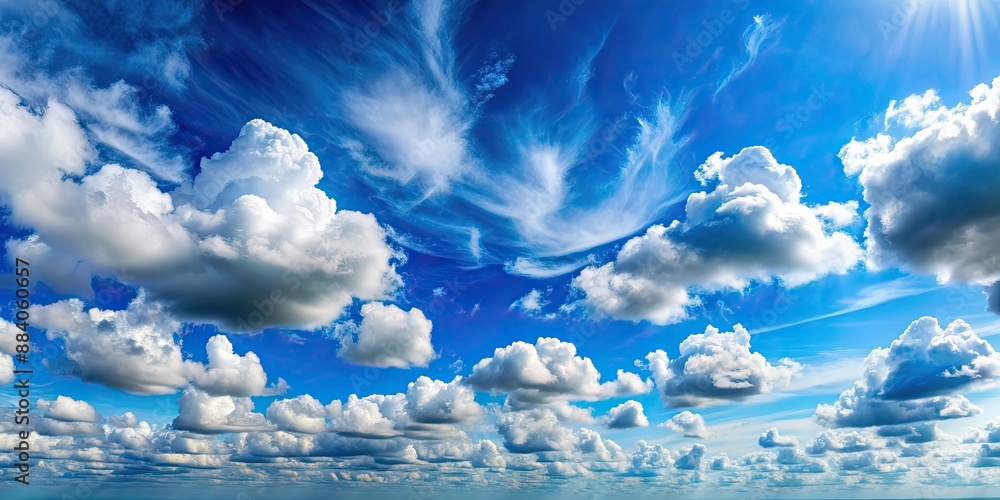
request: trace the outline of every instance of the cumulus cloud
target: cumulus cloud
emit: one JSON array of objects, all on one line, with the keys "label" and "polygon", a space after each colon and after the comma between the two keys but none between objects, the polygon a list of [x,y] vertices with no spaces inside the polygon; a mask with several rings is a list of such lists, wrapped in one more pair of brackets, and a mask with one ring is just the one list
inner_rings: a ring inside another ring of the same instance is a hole
[{"label": "cumulus cloud", "polygon": [[818,455],[824,454],[829,451],[845,453],[855,452],[867,450],[874,448],[880,448],[885,443],[875,441],[868,435],[861,432],[853,431],[824,430],[816,437],[812,443],[806,446],[806,451],[811,454]]},{"label": "cumulus cloud", "polygon": [[12,382],[15,378],[14,369],[15,369],[13,357],[5,354],[0,354],[0,384],[6,384]]},{"label": "cumulus cloud", "polygon": [[0,384],[6,384],[11,382],[15,379],[14,369],[15,369],[13,356],[17,354],[16,349],[18,344],[16,335],[22,331],[14,325],[0,318]]},{"label": "cumulus cloud", "polygon": [[[1000,236],[1000,207],[995,201],[995,193],[1000,187],[1000,173],[996,168],[996,159],[1000,154],[1000,81],[999,77],[990,85],[980,84],[970,92],[971,100],[948,109],[935,91],[909,97],[901,102],[893,101],[886,112],[886,131],[866,140],[854,139],[842,148],[840,155],[846,173],[857,177],[864,189],[864,199],[870,206],[864,214],[868,223],[865,233],[868,266],[872,268],[899,267],[936,276],[941,283],[967,283],[988,286],[1000,280],[1000,263],[996,251]],[[895,124],[902,125],[903,131],[889,127]]]},{"label": "cumulus cloud", "polygon": [[647,366],[663,401],[668,407],[710,406],[769,392],[787,386],[795,375],[801,372],[802,366],[791,359],[783,358],[776,364],[769,363],[760,353],[750,351],[750,334],[738,323],[732,332],[722,332],[710,325],[704,334],[692,334],[680,344],[678,358],[671,360],[663,350],[657,350],[646,355]]},{"label": "cumulus cloud", "polygon": [[346,437],[356,437],[372,439],[380,439],[401,436],[403,428],[409,420],[406,411],[404,394],[386,395],[375,394],[360,398],[353,394],[344,402],[336,400],[326,407],[327,416],[331,421],[331,429]]},{"label": "cumulus cloud", "polygon": [[318,400],[307,394],[288,399],[282,399],[276,400],[270,404],[266,411],[266,416],[268,420],[276,425],[280,430],[310,434],[318,434],[326,431],[326,411],[324,407]]},{"label": "cumulus cloud", "polygon": [[630,400],[610,409],[608,414],[601,419],[604,425],[611,429],[621,429],[641,427],[647,427],[649,423],[642,406],[638,401]]},{"label": "cumulus cloud", "polygon": [[996,443],[1000,443],[1000,418],[993,418],[982,426],[971,430],[963,439],[964,442],[971,443],[979,442]]},{"label": "cumulus cloud", "polygon": [[941,437],[941,432],[936,423],[930,422],[925,423],[884,426],[877,428],[877,435],[881,437],[901,439],[905,444],[916,444],[927,443],[936,440]]},{"label": "cumulus cloud", "polygon": [[601,376],[591,359],[577,356],[576,345],[553,338],[539,338],[534,345],[519,341],[505,347],[496,349],[493,356],[479,361],[466,381],[476,389],[493,393],[508,393],[507,403],[511,408],[518,409],[576,401],[595,401],[609,398],[641,394],[649,391],[650,386],[635,374],[619,370],[616,379],[601,383]]},{"label": "cumulus cloud", "polygon": [[777,428],[770,428],[759,436],[758,443],[762,448],[787,447],[797,447],[799,443],[797,439],[793,436],[781,436]]},{"label": "cumulus cloud", "polygon": [[193,378],[194,386],[211,395],[252,396],[281,394],[287,389],[287,385],[283,379],[279,378],[277,386],[267,387],[267,377],[256,354],[248,351],[243,357],[234,352],[232,344],[225,335],[216,335],[209,339],[206,347],[208,352],[208,366],[204,372],[198,372]]},{"label": "cumulus cloud", "polygon": [[943,330],[935,318],[923,317],[910,324],[901,336],[892,342],[889,348],[876,348],[865,358],[865,374],[832,405],[818,405],[816,412],[817,421],[835,427],[860,427],[897,424],[964,417],[978,413],[980,409],[962,395],[955,395],[959,391],[994,385],[1000,380],[1000,356],[988,342],[978,337],[966,322],[957,319]]},{"label": "cumulus cloud", "polygon": [[258,358],[252,351],[243,356],[236,354],[230,341],[223,335],[215,335],[207,343],[209,365],[183,359],[180,343],[176,336],[181,324],[165,311],[162,303],[149,301],[143,291],[123,310],[104,310],[94,308],[84,311],[84,303],[76,298],[43,306],[32,306],[31,313],[35,325],[46,329],[49,340],[63,340],[65,361],[53,365],[58,369],[89,382],[95,382],[138,394],[166,394],[192,383],[201,390],[211,395],[255,396],[280,394],[288,388],[285,381],[279,378],[276,385],[267,386],[267,377]]},{"label": "cumulus cloud", "polygon": [[532,410],[505,412],[501,413],[497,419],[496,424],[497,431],[503,439],[505,448],[514,453],[533,453],[555,451],[566,451],[572,449],[579,441],[578,436],[569,428],[561,424],[557,415],[551,409],[541,408]]},{"label": "cumulus cloud", "polygon": [[202,160],[200,174],[171,193],[162,192],[146,172],[109,164],[88,175],[86,165],[97,156],[71,109],[52,100],[41,115],[20,104],[18,96],[4,88],[0,90],[0,120],[3,124],[0,167],[8,180],[0,190],[3,202],[11,208],[13,221],[36,231],[30,237],[8,241],[8,251],[36,263],[38,278],[57,289],[90,295],[90,276],[112,277],[143,288],[178,318],[211,322],[229,330],[255,330],[276,325],[312,329],[331,323],[354,299],[369,300],[385,298],[402,282],[395,270],[396,252],[387,244],[385,232],[371,215],[336,209],[336,203],[316,186],[323,174],[317,160],[300,137],[256,119],[247,124],[227,151]]},{"label": "cumulus cloud", "polygon": [[669,420],[659,425],[661,427],[665,427],[686,437],[705,439],[711,436],[711,433],[707,427],[704,419],[701,415],[685,410],[675,415]]},{"label": "cumulus cloud", "polygon": [[476,446],[470,457],[471,465],[476,468],[489,468],[502,469],[506,467],[506,461],[500,452],[496,444],[489,440],[481,440]]},{"label": "cumulus cloud", "polygon": [[684,470],[701,470],[703,465],[703,460],[707,453],[707,448],[701,444],[694,444],[693,447],[677,459],[674,465],[677,469]]},{"label": "cumulus cloud", "polygon": [[697,293],[744,289],[752,282],[768,283],[777,280],[789,287],[799,286],[829,274],[843,274],[856,265],[861,256],[860,246],[846,233],[829,230],[814,209],[801,203],[801,181],[792,167],[778,163],[765,147],[751,147],[728,159],[718,152],[697,169],[696,176],[704,185],[715,181],[717,185],[712,192],[698,192],[688,196],[685,221],[675,221],[668,226],[654,225],[641,235],[626,242],[614,261],[598,267],[586,267],[573,281],[573,287],[583,295],[582,302],[592,316],[647,321],[660,325],[680,322],[687,318],[689,308],[700,303]]},{"label": "cumulus cloud", "polygon": [[474,401],[474,393],[462,382],[462,378],[458,377],[449,383],[431,379],[425,376],[420,376],[415,382],[411,382],[407,387],[406,398],[406,409],[409,416],[414,422],[430,424],[452,424],[477,421],[483,412],[479,404]]},{"label": "cumulus cloud", "polygon": [[264,415],[254,412],[254,405],[250,397],[213,396],[194,388],[189,387],[183,391],[178,401],[178,407],[179,415],[172,421],[173,429],[203,434],[273,430],[275,425],[267,421]]},{"label": "cumulus cloud", "polygon": [[341,348],[337,355],[355,363],[379,367],[409,368],[413,366],[427,366],[436,356],[431,343],[432,324],[418,308],[405,311],[394,305],[388,305],[378,302],[370,302],[361,307],[362,320],[359,326],[350,322],[340,326],[337,333],[340,337]]},{"label": "cumulus cloud", "polygon": [[97,425],[101,420],[100,416],[91,404],[60,395],[54,400],[39,399],[35,405],[40,415],[31,417],[30,424],[37,433],[46,436],[91,436],[104,434],[101,428]]},{"label": "cumulus cloud", "polygon": [[40,399],[36,404],[36,408],[47,418],[67,422],[87,422],[92,423],[99,422],[101,418],[93,406],[85,401],[80,401],[64,396],[59,395],[54,401]]},{"label": "cumulus cloud", "polygon": [[654,476],[663,474],[664,470],[674,465],[675,459],[671,452],[660,444],[651,445],[644,440],[639,440],[636,445],[636,448],[629,456],[627,461],[628,465],[628,473],[631,475],[644,476]]},{"label": "cumulus cloud", "polygon": [[64,344],[64,352],[68,362],[67,371],[85,381],[99,383],[138,394],[169,394],[188,384],[190,376],[202,370],[202,365],[183,359],[179,343],[175,340],[174,333],[181,325],[167,313],[162,304],[149,301],[140,293],[125,310],[114,311],[95,308],[84,311],[84,303],[76,298],[44,306],[32,306],[31,315],[34,325],[46,329],[46,335],[51,340],[60,339]]}]

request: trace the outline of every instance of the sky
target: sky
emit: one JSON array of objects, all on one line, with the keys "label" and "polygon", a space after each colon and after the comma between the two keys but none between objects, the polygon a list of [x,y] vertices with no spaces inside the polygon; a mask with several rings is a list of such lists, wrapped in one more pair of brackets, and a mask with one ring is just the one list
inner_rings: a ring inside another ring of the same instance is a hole
[{"label": "sky", "polygon": [[[0,472],[3,498],[313,498],[318,496],[403,498],[534,497],[846,498],[988,497],[1000,480],[1000,59],[1000,6],[989,0],[448,1],[440,0],[343,2],[222,0],[165,2],[0,0],[0,231],[4,240],[0,304]],[[17,422],[19,370],[31,370],[30,423]],[[30,486],[16,482],[20,431],[30,432]]]}]

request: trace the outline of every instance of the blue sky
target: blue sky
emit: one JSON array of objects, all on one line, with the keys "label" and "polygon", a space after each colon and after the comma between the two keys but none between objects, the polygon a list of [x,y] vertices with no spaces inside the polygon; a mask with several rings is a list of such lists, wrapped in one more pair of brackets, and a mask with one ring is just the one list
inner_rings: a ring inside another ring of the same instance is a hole
[{"label": "blue sky", "polygon": [[[520,495],[651,494],[680,490],[692,496],[820,497],[985,496],[1000,477],[1000,315],[1000,207],[994,194],[1000,186],[1000,57],[990,50],[1000,35],[996,6],[986,0],[603,2],[592,0],[528,2],[179,2],[171,4],[0,2],[0,169],[6,279],[0,336],[0,382],[15,380],[15,258],[31,261],[34,484],[23,488],[4,467],[2,488],[18,499],[60,495],[83,483],[107,499],[134,494],[270,497],[277,488],[305,498],[321,494]],[[18,427],[5,417],[0,438],[11,449]],[[9,390],[0,400],[9,409],[18,403]]]}]

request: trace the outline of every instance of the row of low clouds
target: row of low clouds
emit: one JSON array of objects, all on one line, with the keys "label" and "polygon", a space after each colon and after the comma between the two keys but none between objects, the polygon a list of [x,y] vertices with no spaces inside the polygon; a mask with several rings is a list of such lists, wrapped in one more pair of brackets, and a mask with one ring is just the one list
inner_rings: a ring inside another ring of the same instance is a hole
[{"label": "row of low clouds", "polygon": [[[83,462],[99,468],[129,466],[140,460],[149,466],[146,473],[209,469],[240,475],[240,463],[256,463],[262,474],[268,463],[281,458],[284,468],[308,473],[310,463],[323,462],[329,470],[345,470],[341,480],[353,480],[352,474],[396,474],[416,471],[423,476],[461,472],[465,478],[479,468],[527,480],[537,474],[550,478],[582,476],[614,481],[616,476],[635,476],[690,484],[695,478],[684,475],[684,471],[700,471],[702,485],[737,487],[750,478],[770,484],[789,474],[803,474],[800,485],[834,483],[858,471],[901,475],[932,486],[946,479],[938,476],[940,459],[952,463],[947,476],[954,487],[988,483],[997,471],[996,451],[1000,437],[996,418],[970,430],[958,440],[941,433],[932,422],[861,428],[823,430],[803,447],[795,437],[782,435],[777,428],[766,429],[756,438],[761,450],[735,456],[710,450],[713,445],[694,444],[678,450],[640,440],[630,451],[590,428],[567,424],[547,406],[523,410],[479,406],[460,377],[449,383],[420,377],[399,394],[355,396],[325,404],[308,395],[275,401],[257,413],[250,398],[208,395],[192,386],[181,395],[178,415],[171,425],[149,424],[130,414],[102,418],[90,404],[63,396],[38,403],[40,416],[34,420],[38,456],[61,463]],[[700,415],[683,411],[662,426],[695,439],[709,439],[713,433]],[[630,401],[611,409],[606,420],[608,427],[641,414],[641,405]],[[486,415],[491,415],[499,442],[467,435]],[[0,441],[12,435],[0,431]],[[225,432],[226,438],[212,437]]]}]

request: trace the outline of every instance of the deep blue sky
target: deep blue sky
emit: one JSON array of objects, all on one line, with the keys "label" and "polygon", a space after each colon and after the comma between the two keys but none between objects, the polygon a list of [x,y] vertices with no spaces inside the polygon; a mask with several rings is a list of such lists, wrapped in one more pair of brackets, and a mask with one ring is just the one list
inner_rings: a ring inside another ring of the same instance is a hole
[{"label": "deep blue sky", "polygon": [[[0,167],[10,180],[0,193],[8,277],[14,257],[33,257],[35,390],[43,408],[61,395],[93,406],[97,420],[50,410],[36,431],[47,468],[35,468],[49,487],[91,466],[128,488],[145,481],[191,489],[222,473],[225,488],[284,481],[340,490],[419,479],[436,491],[474,490],[511,493],[510,483],[557,492],[679,487],[738,496],[759,487],[801,496],[908,494],[948,485],[973,496],[998,479],[997,421],[1000,356],[993,351],[1000,325],[984,293],[1000,281],[1000,268],[988,264],[1000,244],[997,164],[1000,19],[989,0],[771,1],[309,2],[46,2],[0,2],[0,85],[4,90]],[[421,375],[451,386],[428,403],[407,394],[401,411],[380,407],[384,436],[330,408],[330,401],[402,393]],[[307,394],[325,406],[315,433],[289,426],[268,408]],[[290,297],[253,335],[233,327],[274,289]],[[142,444],[122,444],[119,417],[127,411],[149,424]],[[571,343],[580,359],[543,353],[541,337]],[[222,333],[233,346],[227,361],[209,360],[206,350]],[[583,428],[618,443],[602,454],[583,444]],[[756,437],[772,428],[798,441],[764,449]],[[246,443],[285,436],[309,452],[283,442],[268,456]],[[612,416],[630,400],[644,417],[616,424]],[[406,353],[388,362],[375,351],[401,339]],[[633,374],[641,389],[612,387],[619,369]],[[13,318],[15,286],[7,279],[2,318]],[[681,430],[685,410],[701,417],[708,430]],[[224,179],[204,204],[199,179]],[[941,328],[920,338],[922,316],[936,318]],[[208,398],[200,414],[180,402],[187,396]],[[671,362],[666,378],[652,360],[659,349]],[[71,158],[77,131],[90,152]],[[267,382],[251,388],[252,370],[262,367]],[[303,277],[303,288],[288,289],[287,272]],[[841,414],[834,418],[816,406],[836,403]],[[107,163],[127,170],[112,183]],[[740,324],[750,332],[750,347],[740,343]],[[712,326],[724,334],[699,345]],[[421,424],[437,437],[414,439]],[[432,483],[444,476],[457,478],[454,487]],[[237,415],[250,400],[258,414]],[[339,212],[324,220],[329,199]]]}]

